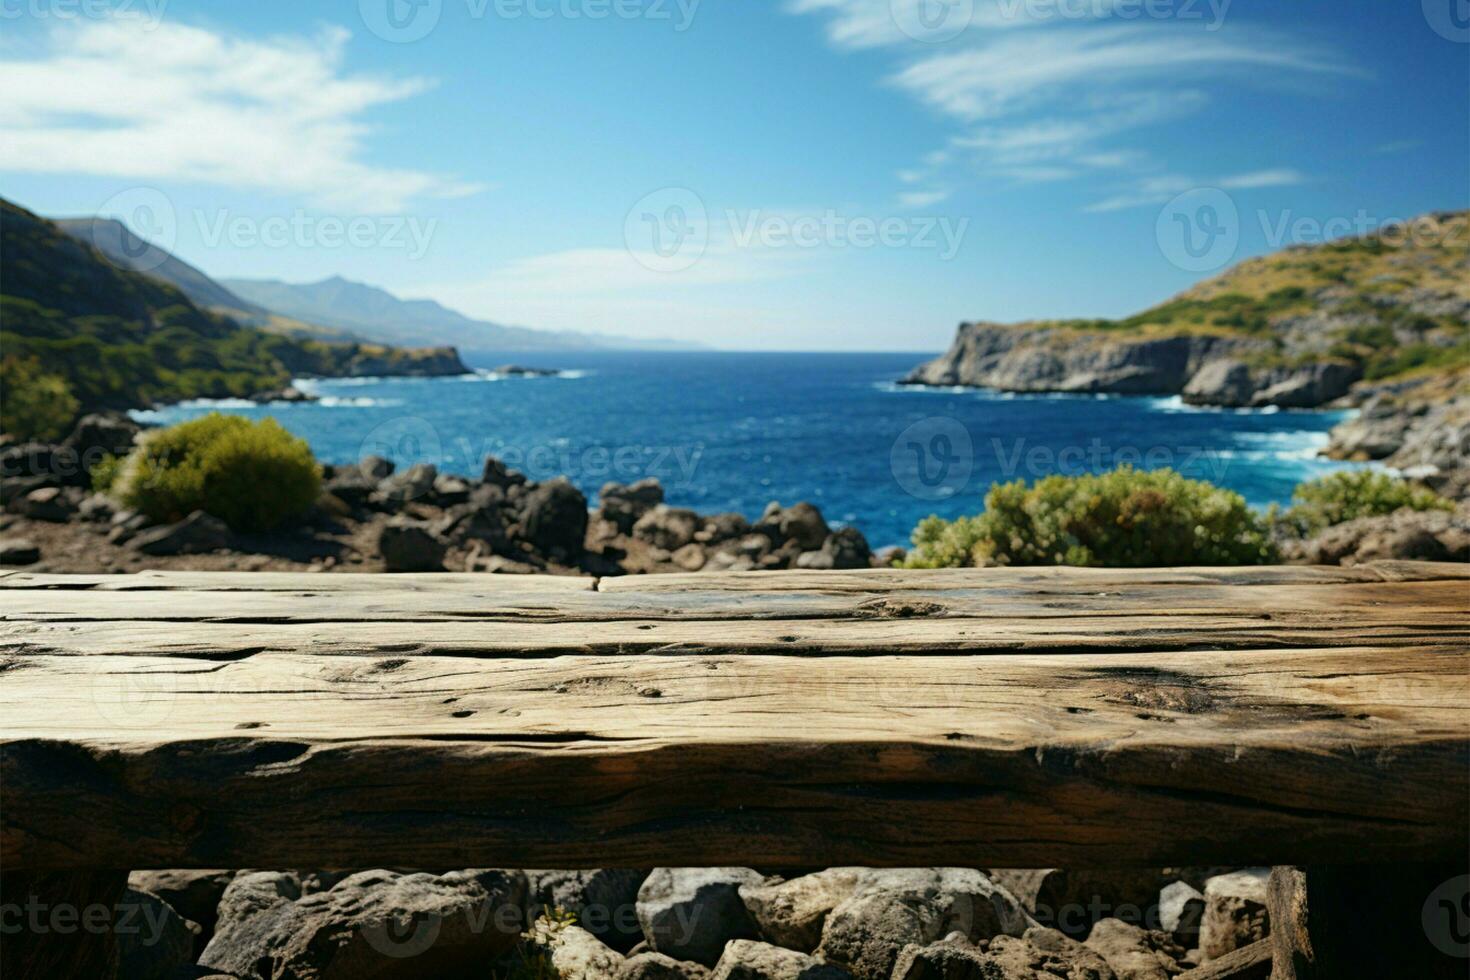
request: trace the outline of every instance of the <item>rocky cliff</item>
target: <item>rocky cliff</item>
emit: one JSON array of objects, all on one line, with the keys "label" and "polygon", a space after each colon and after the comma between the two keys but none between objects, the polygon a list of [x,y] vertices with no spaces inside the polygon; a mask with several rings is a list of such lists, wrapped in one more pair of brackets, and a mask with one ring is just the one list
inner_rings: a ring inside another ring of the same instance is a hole
[{"label": "rocky cliff", "polygon": [[1370,234],[1315,246],[1301,246],[1246,262],[1156,307],[1126,319],[1043,321],[1007,325],[983,322],[962,324],[950,351],[916,369],[903,382],[924,385],[966,385],[1010,391],[1181,395],[1191,403],[1235,407],[1317,407],[1346,396],[1358,381],[1380,382],[1428,369],[1451,369],[1470,362],[1470,213],[1434,214]]}]

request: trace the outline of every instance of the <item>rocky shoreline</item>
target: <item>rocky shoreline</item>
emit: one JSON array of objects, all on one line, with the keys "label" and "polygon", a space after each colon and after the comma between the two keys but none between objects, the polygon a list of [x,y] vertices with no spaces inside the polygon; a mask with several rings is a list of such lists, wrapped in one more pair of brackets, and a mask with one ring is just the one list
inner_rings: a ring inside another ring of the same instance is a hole
[{"label": "rocky shoreline", "polygon": [[657,479],[602,486],[596,510],[565,477],[536,483],[489,456],[478,479],[442,474],[430,463],[399,469],[386,459],[371,457],[347,467],[324,466],[322,494],[300,524],[264,535],[238,535],[212,516],[198,511],[174,523],[156,524],[90,490],[90,470],[107,455],[125,455],[141,428],[124,415],[86,416],[62,444],[22,443],[0,448],[0,565],[28,565],[55,572],[116,572],[152,568],[201,570],[438,571],[609,576],[635,573],[867,568],[889,559],[874,555],[862,533],[851,527],[830,527],[818,508],[804,501],[786,507],[774,501],[754,523],[735,513],[707,515],[667,505]]},{"label": "rocky shoreline", "polygon": [[1190,868],[1110,871],[833,868],[806,874],[722,867],[567,871],[474,869],[444,872],[133,871],[119,907],[130,908],[141,929],[122,937],[123,975],[133,978],[280,980],[368,975],[383,980],[424,976],[538,978],[575,980],[1185,980],[1265,977],[1275,942],[1290,940],[1293,869]]}]

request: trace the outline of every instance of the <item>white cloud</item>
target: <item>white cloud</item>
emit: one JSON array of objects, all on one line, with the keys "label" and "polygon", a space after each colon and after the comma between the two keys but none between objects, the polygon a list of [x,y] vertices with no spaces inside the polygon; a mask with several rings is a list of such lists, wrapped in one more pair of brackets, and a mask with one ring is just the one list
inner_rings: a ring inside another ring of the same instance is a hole
[{"label": "white cloud", "polygon": [[906,192],[899,195],[899,203],[906,208],[925,208],[943,202],[951,196],[950,192],[946,190],[932,190],[930,191]]},{"label": "white cloud", "polygon": [[1248,190],[1297,185],[1306,181],[1306,176],[1293,169],[1282,168],[1204,179],[1168,174],[1149,177],[1138,181],[1131,189],[1088,206],[1085,210],[1094,213],[1109,212],[1163,204],[1178,195],[1199,188],[1218,188],[1228,190]]},{"label": "white cloud", "polygon": [[[907,44],[926,36],[923,30],[914,30],[935,21],[934,0],[791,0],[786,9],[793,14],[827,14],[826,37],[835,46],[847,49],[866,49]],[[1091,0],[1089,4],[1028,3],[1023,0],[969,0],[938,11],[943,38],[968,37],[1010,28],[1025,28],[1071,20],[1108,17],[1120,0]]]},{"label": "white cloud", "polygon": [[342,74],[342,61],[349,34],[344,28],[328,28],[311,38],[242,39],[170,22],[152,26],[141,18],[58,21],[35,58],[0,60],[0,128],[0,170],[107,175],[140,180],[180,179],[299,193],[320,205],[389,213],[420,196],[457,196],[480,188],[420,171],[379,166],[364,160],[369,127],[360,117],[371,108],[420,94],[432,84],[426,79]]}]

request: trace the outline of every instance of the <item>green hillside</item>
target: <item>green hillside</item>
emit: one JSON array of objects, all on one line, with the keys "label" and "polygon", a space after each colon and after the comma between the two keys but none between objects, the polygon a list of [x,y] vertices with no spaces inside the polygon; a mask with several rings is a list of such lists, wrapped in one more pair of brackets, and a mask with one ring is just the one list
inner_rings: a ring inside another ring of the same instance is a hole
[{"label": "green hillside", "polygon": [[[68,235],[51,222],[9,202],[0,199],[0,361],[6,367],[0,380],[0,429],[32,436],[17,405],[36,400],[20,388],[44,385],[53,394],[60,383],[70,396],[50,399],[84,412],[105,408],[124,409],[195,397],[243,397],[286,385],[293,375],[335,376],[374,373],[447,374],[465,370],[451,350],[406,351],[375,345],[321,343],[243,327],[225,317],[201,310],[175,288],[157,279],[115,267],[91,246]],[[65,423],[52,418],[46,429]]]}]

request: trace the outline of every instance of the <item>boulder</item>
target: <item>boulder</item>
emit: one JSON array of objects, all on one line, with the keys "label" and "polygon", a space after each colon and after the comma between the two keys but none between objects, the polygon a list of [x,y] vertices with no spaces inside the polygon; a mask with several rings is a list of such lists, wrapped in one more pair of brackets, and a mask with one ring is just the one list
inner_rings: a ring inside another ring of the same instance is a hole
[{"label": "boulder", "polygon": [[278,980],[394,980],[423,977],[450,978],[485,976],[488,961],[512,948],[520,935],[526,883],[520,872],[469,870],[438,875],[375,870],[351,875],[325,891],[305,895],[295,875],[270,872],[245,873],[232,881],[221,898],[216,932],[200,958],[200,965],[242,977]]},{"label": "boulder", "polygon": [[1200,925],[1199,941],[1200,959],[1205,962],[1268,937],[1270,933],[1267,899],[1270,868],[1254,868],[1212,877],[1206,883],[1203,891],[1205,906]]},{"label": "boulder", "polygon": [[110,520],[110,527],[108,533],[109,542],[120,545],[128,542],[140,532],[152,525],[152,521],[145,515],[132,509],[125,509],[114,512]]},{"label": "boulder", "polygon": [[653,870],[638,891],[637,916],[651,951],[664,953],[676,959],[689,960],[709,966],[716,964],[728,940],[756,938],[756,926],[740,898],[739,889],[742,885],[756,885],[765,882],[763,876],[748,868],[717,867],[713,868],[661,868]]},{"label": "boulder", "polygon": [[803,552],[821,549],[831,532],[819,509],[807,502],[799,502],[791,507],[783,508],[778,505],[768,506],[761,523],[776,528],[779,542],[794,541]]},{"label": "boulder", "polygon": [[76,453],[83,468],[89,472],[106,456],[123,457],[131,451],[142,426],[120,411],[87,414],[78,421],[62,444]]},{"label": "boulder", "polygon": [[496,486],[503,488],[525,484],[526,480],[523,474],[510,469],[498,458],[491,456],[486,456],[482,470],[481,483],[485,485]]},{"label": "boulder", "polygon": [[1161,886],[1169,880],[1158,871],[1146,869],[993,869],[990,875],[1018,899],[1024,909],[1043,925],[1054,928],[1074,939],[1085,939],[1098,919],[1111,916],[1140,925],[1157,926],[1157,913],[1154,908]]},{"label": "boulder", "polygon": [[21,566],[34,564],[40,560],[41,554],[39,547],[30,539],[17,537],[5,537],[0,539],[0,565],[7,566]]},{"label": "boulder", "polygon": [[701,526],[702,522],[698,514],[691,510],[671,507],[660,504],[644,514],[633,526],[633,536],[654,546],[672,552],[692,542],[695,534]]},{"label": "boulder", "polygon": [[379,531],[378,546],[388,572],[422,572],[442,570],[447,548],[446,543],[435,535],[426,522],[415,521],[402,517],[395,517],[387,522]]},{"label": "boulder", "polygon": [[1024,937],[998,936],[988,944],[989,959],[1001,970],[997,976],[1006,980],[1116,980],[1114,973],[1104,958],[1096,951],[1056,930],[1043,927],[1033,927],[1025,932]]},{"label": "boulder", "polygon": [[94,493],[85,497],[78,506],[77,515],[80,519],[85,521],[104,524],[109,523],[116,512],[116,507],[112,499],[105,494],[99,493]]},{"label": "boulder", "polygon": [[1175,942],[1185,949],[1192,949],[1198,947],[1199,929],[1205,906],[1204,895],[1186,881],[1176,881],[1164,887],[1160,892],[1159,905],[1159,924],[1162,930],[1170,934]]},{"label": "boulder", "polygon": [[611,482],[604,484],[599,492],[599,516],[615,525],[620,534],[630,534],[637,521],[650,510],[664,502],[664,491],[657,478],[647,478],[628,485]]},{"label": "boulder", "polygon": [[130,888],[151,893],[166,902],[183,917],[197,924],[202,929],[205,942],[213,932],[218,915],[218,905],[223,892],[236,873],[223,870],[153,870],[131,872],[128,879]]},{"label": "boulder", "polygon": [[324,492],[337,498],[352,507],[359,507],[368,503],[377,491],[382,480],[357,466],[347,466],[335,472],[323,482],[322,488]]},{"label": "boulder", "polygon": [[697,572],[703,569],[707,560],[706,550],[698,543],[692,542],[673,552],[670,559],[673,564],[688,572]]},{"label": "boulder", "polygon": [[130,886],[124,894],[114,925],[117,934],[120,963],[118,976],[132,980],[171,980],[194,963],[197,925],[188,921],[166,902],[154,894]]},{"label": "boulder", "polygon": [[586,498],[564,476],[535,485],[526,495],[521,505],[520,533],[522,537],[543,553],[574,559],[583,551],[589,517]]},{"label": "boulder", "polygon": [[851,975],[847,971],[820,962],[811,955],[751,940],[733,940],[727,944],[710,976],[710,980],[850,980]]},{"label": "boulder", "polygon": [[1119,980],[1167,980],[1181,971],[1180,961],[1185,953],[1166,933],[1144,929],[1116,918],[1103,918],[1096,923],[1085,943],[1102,957]]},{"label": "boulder", "polygon": [[33,520],[60,523],[66,523],[76,511],[64,488],[52,486],[32,490],[19,500],[14,508],[19,513]]},{"label": "boulder", "polygon": [[983,873],[972,869],[938,868],[866,871],[853,894],[831,911],[825,922],[818,953],[824,961],[844,967],[861,980],[887,980],[902,949],[909,945],[928,945],[956,930],[971,940],[985,939],[1004,934],[1019,935],[1034,923],[1010,894]]},{"label": "boulder", "polygon": [[466,502],[470,496],[471,486],[465,479],[450,475],[438,475],[435,480],[433,486],[433,498],[438,505],[444,507],[451,507]]},{"label": "boulder", "polygon": [[1470,506],[1463,505],[1455,512],[1401,510],[1389,515],[1359,518],[1334,525],[1303,541],[1288,541],[1283,549],[1288,558],[1312,564],[1335,564],[1352,565],[1374,560],[1386,559],[1470,562]]},{"label": "boulder", "polygon": [[356,464],[355,469],[363,476],[374,481],[379,481],[392,475],[396,467],[392,461],[381,456],[375,455],[369,455],[364,457]]},{"label": "boulder", "polygon": [[708,968],[696,963],[676,960],[664,954],[651,952],[643,952],[630,956],[623,962],[615,980],[705,980],[709,973]]},{"label": "boulder", "polygon": [[604,944],[588,931],[574,924],[560,929],[550,947],[549,956],[553,970],[560,980],[613,980],[620,974],[624,961],[624,957]]},{"label": "boulder", "polygon": [[[221,520],[202,511],[195,511],[182,520],[174,523],[144,528],[127,538],[128,546],[134,550],[153,556],[167,556],[210,552],[230,547],[232,540],[230,530]],[[128,525],[114,522],[114,528]]]},{"label": "boulder", "polygon": [[781,882],[740,886],[739,895],[765,940],[795,950],[807,952],[816,950],[821,940],[822,928],[829,913],[855,891],[866,874],[864,869],[838,867]]},{"label": "boulder", "polygon": [[389,506],[398,506],[411,501],[425,499],[431,494],[438,476],[437,468],[433,464],[422,463],[413,465],[404,471],[394,473],[379,481],[373,497],[376,502]]},{"label": "boulder", "polygon": [[614,949],[626,951],[643,938],[637,911],[639,888],[648,875],[646,871],[623,869],[596,869],[592,870],[527,870],[528,892],[528,918],[533,920],[547,910],[563,909],[576,915],[578,925]]},{"label": "boulder", "polygon": [[42,482],[32,485],[87,486],[90,481],[78,451],[69,446],[37,442],[27,442],[6,446],[0,450],[0,478],[7,480],[19,478],[40,478]]},{"label": "boulder", "polygon": [[871,566],[872,553],[864,536],[854,528],[842,528],[830,533],[820,550],[803,552],[796,561],[796,567],[806,569],[818,569],[822,570],[867,568]]},{"label": "boulder", "polygon": [[706,517],[700,529],[695,536],[695,540],[707,544],[718,544],[728,540],[739,538],[749,532],[750,525],[743,515],[736,513],[722,513]]},{"label": "boulder", "polygon": [[1014,974],[1005,973],[996,961],[958,934],[927,946],[907,945],[900,951],[892,975],[892,980],[1004,980]]}]

